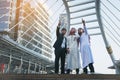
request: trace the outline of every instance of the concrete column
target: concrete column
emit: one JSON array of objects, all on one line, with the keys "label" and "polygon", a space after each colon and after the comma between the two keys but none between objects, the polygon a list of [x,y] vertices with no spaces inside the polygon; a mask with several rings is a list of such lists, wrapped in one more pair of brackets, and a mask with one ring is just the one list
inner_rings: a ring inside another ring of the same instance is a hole
[{"label": "concrete column", "polygon": [[44,71],[47,72],[46,70],[46,66],[44,66]]},{"label": "concrete column", "polygon": [[21,56],[21,62],[19,68],[19,73],[23,72],[22,71],[23,59]]},{"label": "concrete column", "polygon": [[39,72],[41,75],[41,63],[39,66]]},{"label": "concrete column", "polygon": [[35,63],[35,67],[34,70],[36,74],[37,64],[37,63]]},{"label": "concrete column", "polygon": [[10,72],[10,68],[12,61],[12,55],[10,55],[9,60],[7,71],[9,73]]},{"label": "concrete column", "polygon": [[43,66],[41,64],[41,74],[43,74]]},{"label": "concrete column", "polygon": [[42,74],[45,74],[44,71],[45,73],[46,69],[44,65],[42,67]]},{"label": "concrete column", "polygon": [[28,71],[28,75],[30,72],[31,62],[29,60]]}]

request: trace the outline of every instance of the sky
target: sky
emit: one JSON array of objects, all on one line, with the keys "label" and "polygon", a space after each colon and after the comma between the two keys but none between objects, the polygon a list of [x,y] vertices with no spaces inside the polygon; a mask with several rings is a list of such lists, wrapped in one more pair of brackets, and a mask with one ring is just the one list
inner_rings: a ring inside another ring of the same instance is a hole
[{"label": "sky", "polygon": [[[113,65],[113,64],[109,55],[106,50],[106,47],[104,43],[103,39],[101,35],[97,35],[99,36],[91,36],[91,47],[94,59],[94,62],[95,70],[97,73],[106,74],[114,74],[115,72],[114,70],[108,69],[108,67]],[[119,58],[120,49],[119,51],[119,46],[112,40],[114,37],[115,36],[118,38],[120,37],[116,36],[116,35],[115,31],[110,28],[108,24],[105,23],[104,19],[103,22],[105,24],[106,24],[108,28],[114,33],[114,36],[111,37],[113,37],[112,39],[107,35],[106,35],[109,42],[112,47],[114,56],[117,61],[120,57]],[[59,18],[59,14],[64,13],[64,4],[63,7],[57,11],[55,15],[50,18],[52,22],[53,19],[54,24],[55,23],[51,28],[52,28],[52,32],[53,32],[52,36],[55,42],[55,31]],[[52,4],[55,5],[51,8],[50,12],[51,10],[52,14],[54,14],[56,10],[62,3],[62,0],[48,0],[46,4],[47,6],[51,6]],[[120,13],[119,14],[118,10],[114,9],[113,6],[109,5],[111,4],[106,1],[108,0],[101,0],[111,11],[111,8],[113,12],[117,12],[115,13],[117,17]],[[111,16],[111,13],[105,9],[105,6],[104,8],[103,4],[101,8],[113,19],[114,22],[115,20],[116,24],[119,24],[119,20],[118,22],[114,17],[115,16]],[[117,31],[119,31],[119,29],[113,26],[116,26],[114,25],[113,24],[109,19],[108,16],[107,18],[103,12],[100,13],[102,14],[104,18],[106,18],[109,22],[115,29]],[[116,7],[120,7],[120,6],[115,4],[120,3],[120,1],[118,0],[114,1],[116,0],[111,0],[111,1]],[[94,25],[94,26],[99,24],[95,23],[94,23],[92,24],[87,24],[88,27],[92,27]],[[94,30],[92,31],[90,30],[88,31],[89,33],[100,32],[100,30]],[[97,17],[93,16],[92,17],[86,18],[84,19],[90,20],[94,18],[94,19]],[[76,0],[76,2],[74,2],[70,5],[75,4],[80,2],[80,0]],[[81,8],[79,7],[77,8],[70,9],[72,10],[70,11],[78,10]],[[72,20],[71,23],[79,22],[81,21],[76,20]],[[73,17],[80,14],[81,13],[75,13],[74,15],[70,15]],[[73,27],[77,28],[80,27],[78,26],[82,27],[82,25],[77,25]],[[111,34],[105,27],[105,32],[109,33],[110,36]],[[87,11],[89,12],[93,11],[94,13],[94,10],[89,10],[91,11]],[[86,6],[84,5],[81,7],[83,8]],[[91,7],[93,5],[92,3]],[[54,22],[56,20],[58,21]],[[83,14],[85,13],[84,11]],[[79,20],[81,20],[80,18]],[[72,27],[74,26],[70,26]]]}]

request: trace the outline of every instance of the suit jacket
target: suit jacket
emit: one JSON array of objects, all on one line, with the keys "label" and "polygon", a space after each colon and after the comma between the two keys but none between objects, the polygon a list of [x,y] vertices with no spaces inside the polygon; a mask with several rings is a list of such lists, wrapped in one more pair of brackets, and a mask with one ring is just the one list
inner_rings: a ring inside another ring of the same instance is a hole
[{"label": "suit jacket", "polygon": [[[64,38],[63,34],[62,34],[59,32],[60,28],[58,26],[56,32],[57,39],[53,46],[55,49],[59,49],[60,48]],[[65,40],[65,49],[67,46],[66,47],[67,44],[66,43],[67,39],[65,37],[66,42]]]}]

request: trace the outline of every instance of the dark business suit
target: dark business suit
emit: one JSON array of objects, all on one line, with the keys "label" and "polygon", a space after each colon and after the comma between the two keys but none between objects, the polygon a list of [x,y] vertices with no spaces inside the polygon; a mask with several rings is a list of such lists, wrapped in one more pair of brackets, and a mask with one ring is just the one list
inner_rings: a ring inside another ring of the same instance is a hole
[{"label": "dark business suit", "polygon": [[54,45],[53,46],[55,49],[55,73],[57,73],[58,75],[59,71],[59,60],[61,57],[61,74],[64,74],[65,68],[64,70],[65,62],[65,58],[66,48],[66,44],[67,40],[65,37],[65,48],[61,48],[62,42],[63,44],[64,35],[59,32],[59,29],[61,29],[57,27],[56,33],[57,39]]}]

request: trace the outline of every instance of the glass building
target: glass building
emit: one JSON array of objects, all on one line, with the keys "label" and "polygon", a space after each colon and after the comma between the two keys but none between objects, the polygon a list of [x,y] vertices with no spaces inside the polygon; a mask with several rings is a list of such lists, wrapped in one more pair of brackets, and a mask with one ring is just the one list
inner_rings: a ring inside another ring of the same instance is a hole
[{"label": "glass building", "polygon": [[[36,52],[44,55],[50,58],[52,57],[52,53],[51,38],[51,32],[48,23],[49,19],[49,15],[44,7],[41,3],[37,4],[36,6],[32,6],[32,1],[31,3],[26,0],[21,0],[16,3],[16,0],[9,1],[3,0],[0,3],[1,8],[3,7],[5,8],[1,9],[0,10],[4,10],[2,11],[0,11],[1,15],[6,14],[5,16],[0,19],[1,20],[3,20],[0,23],[2,26],[0,28],[1,31],[3,31],[11,29],[10,34],[9,33],[10,38],[16,41],[27,48],[28,48]],[[4,5],[5,3],[5,7]]]},{"label": "glass building", "polygon": [[[30,73],[30,70],[42,72],[40,70],[45,71],[45,68],[47,65],[51,64],[52,60],[52,55],[53,51],[52,50],[52,41],[51,32],[49,24],[49,16],[50,16],[46,9],[40,2],[38,3],[35,2],[31,0],[30,1],[26,0],[0,0],[0,37],[2,32],[3,41],[1,39],[0,44],[1,44],[0,49],[1,49],[0,54],[2,54],[2,56],[0,56],[0,65],[5,65],[6,70],[9,70],[5,72],[13,72],[16,68],[20,69],[20,73],[23,70],[27,70],[28,73]],[[4,37],[6,40],[8,42],[4,42],[4,41]],[[33,2],[37,4],[35,6],[33,3]],[[16,45],[20,47],[18,47],[14,46]],[[5,58],[8,60],[3,60]],[[3,42],[5,43],[3,45]],[[4,45],[5,44],[5,46],[1,46]],[[7,58],[6,56],[7,54]],[[43,68],[44,70],[42,70]],[[6,33],[8,34],[5,34]]]},{"label": "glass building", "polygon": [[[51,48],[52,50],[51,41],[51,32],[48,26],[49,26],[48,23],[49,20],[48,19],[49,15],[43,6],[39,3],[38,7],[36,8],[32,8],[30,4],[28,2],[26,5],[25,1],[23,4],[24,6],[22,10],[20,12],[20,18],[18,19],[22,20],[20,19],[24,20],[20,23],[22,24],[19,24],[18,35],[17,41],[24,46],[34,51],[44,55],[51,58],[52,57],[51,54],[52,53]],[[31,15],[27,15],[30,13],[31,13]]]},{"label": "glass building", "polygon": [[10,9],[10,2],[5,0],[0,0],[0,31],[2,32],[3,31],[7,31],[9,28],[9,16],[10,12],[9,14],[10,10],[9,7]]}]

